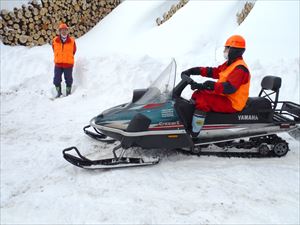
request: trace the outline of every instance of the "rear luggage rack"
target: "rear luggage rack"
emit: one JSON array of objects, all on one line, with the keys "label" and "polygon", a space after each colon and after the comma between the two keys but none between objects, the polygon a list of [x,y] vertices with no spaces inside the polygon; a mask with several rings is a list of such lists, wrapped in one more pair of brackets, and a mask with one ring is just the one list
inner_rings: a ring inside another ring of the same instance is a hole
[{"label": "rear luggage rack", "polygon": [[292,102],[288,102],[284,101],[284,102],[279,101],[278,103],[282,105],[280,109],[276,109],[273,118],[273,120],[278,123],[287,123],[291,124],[300,123],[300,105]]}]

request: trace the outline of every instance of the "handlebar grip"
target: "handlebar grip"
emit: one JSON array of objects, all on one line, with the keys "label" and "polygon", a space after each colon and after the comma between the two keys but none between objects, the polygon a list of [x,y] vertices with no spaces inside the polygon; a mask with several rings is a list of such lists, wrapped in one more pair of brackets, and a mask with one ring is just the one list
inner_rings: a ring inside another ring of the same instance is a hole
[{"label": "handlebar grip", "polygon": [[192,78],[189,78],[191,77],[184,73],[181,73],[181,78],[182,80],[187,82],[188,84],[192,84],[190,83],[194,82]]}]

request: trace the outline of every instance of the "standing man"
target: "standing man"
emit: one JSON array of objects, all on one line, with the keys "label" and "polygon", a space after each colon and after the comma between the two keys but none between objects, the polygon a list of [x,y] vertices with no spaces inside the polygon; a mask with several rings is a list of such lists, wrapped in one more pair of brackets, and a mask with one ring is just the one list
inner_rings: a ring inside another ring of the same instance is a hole
[{"label": "standing man", "polygon": [[59,35],[54,38],[52,42],[52,46],[54,54],[54,60],[55,64],[54,73],[54,78],[53,82],[57,91],[56,99],[62,95],[61,82],[63,73],[66,85],[66,96],[70,95],[73,81],[72,74],[73,67],[74,63],[74,57],[76,50],[76,46],[75,39],[69,36],[68,26],[63,23],[59,25]]}]

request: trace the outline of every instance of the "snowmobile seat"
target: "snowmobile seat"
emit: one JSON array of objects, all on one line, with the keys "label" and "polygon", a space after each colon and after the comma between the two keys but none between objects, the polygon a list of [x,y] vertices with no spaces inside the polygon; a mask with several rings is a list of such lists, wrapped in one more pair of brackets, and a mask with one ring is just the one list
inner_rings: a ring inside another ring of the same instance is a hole
[{"label": "snowmobile seat", "polygon": [[[276,108],[278,101],[279,94],[279,90],[281,86],[281,78],[274,76],[265,76],[261,82],[261,90],[258,97],[249,97],[245,107],[242,112],[234,113],[218,113],[212,112],[208,113],[205,122],[207,124],[219,124],[230,123],[234,124],[243,123],[267,123],[272,122],[275,108]],[[271,95],[275,94],[275,97],[272,99]]]},{"label": "snowmobile seat", "polygon": [[272,121],[273,115],[273,111],[271,103],[268,99],[261,97],[249,97],[246,106],[243,111],[236,113],[221,113],[211,112],[207,113],[206,119],[205,120],[205,124],[229,124],[252,123],[268,123]]},{"label": "snowmobile seat", "polygon": [[263,97],[249,97],[245,107],[242,113],[248,113],[265,112],[270,112],[272,111],[272,107],[271,102],[267,99]]},{"label": "snowmobile seat", "polygon": [[[273,111],[271,103],[268,99],[261,97],[250,97],[247,102],[247,104],[244,110],[240,112],[236,113],[226,113],[210,112],[206,114],[205,124],[234,124],[255,123],[267,123],[272,122],[273,115],[274,111]],[[184,99],[177,99],[174,106],[179,117],[181,121],[187,130],[191,129],[192,118],[195,107],[193,101],[189,101]]]}]

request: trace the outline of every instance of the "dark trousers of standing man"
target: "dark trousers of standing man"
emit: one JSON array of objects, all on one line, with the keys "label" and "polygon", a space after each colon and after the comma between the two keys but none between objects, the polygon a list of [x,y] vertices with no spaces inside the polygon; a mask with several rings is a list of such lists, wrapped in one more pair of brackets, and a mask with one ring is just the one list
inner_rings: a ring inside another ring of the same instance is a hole
[{"label": "dark trousers of standing man", "polygon": [[65,82],[67,87],[71,87],[73,82],[72,73],[73,67],[65,68],[55,66],[54,71],[54,78],[53,82],[56,87],[61,85],[62,79],[62,74],[64,74],[64,76]]}]

